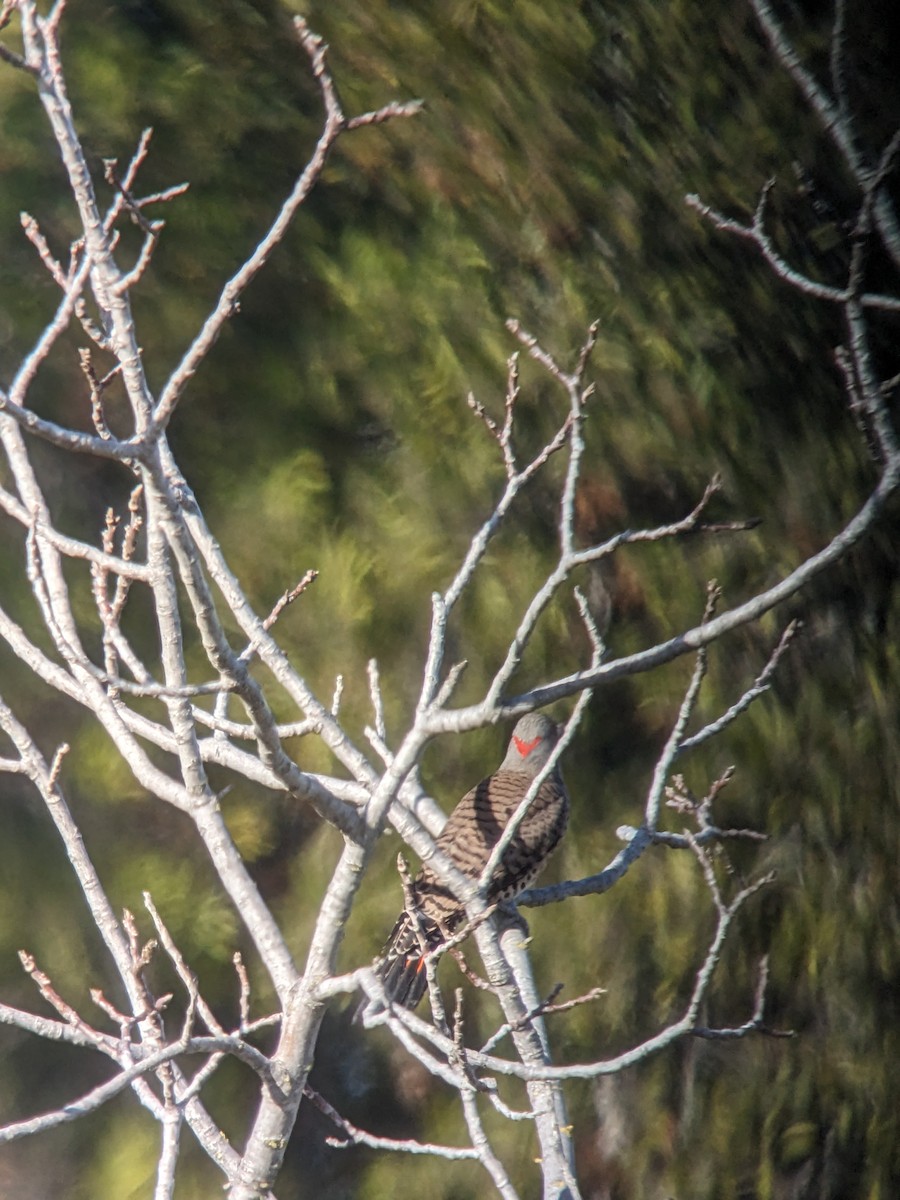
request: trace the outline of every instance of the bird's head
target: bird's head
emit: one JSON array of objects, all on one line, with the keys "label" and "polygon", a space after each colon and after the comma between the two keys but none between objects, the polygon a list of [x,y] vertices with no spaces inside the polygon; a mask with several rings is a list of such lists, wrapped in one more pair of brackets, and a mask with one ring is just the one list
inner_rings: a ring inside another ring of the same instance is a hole
[{"label": "bird's head", "polygon": [[500,769],[525,771],[536,775],[546,763],[560,736],[560,727],[546,715],[539,713],[531,713],[521,718],[514,727],[505,758]]}]

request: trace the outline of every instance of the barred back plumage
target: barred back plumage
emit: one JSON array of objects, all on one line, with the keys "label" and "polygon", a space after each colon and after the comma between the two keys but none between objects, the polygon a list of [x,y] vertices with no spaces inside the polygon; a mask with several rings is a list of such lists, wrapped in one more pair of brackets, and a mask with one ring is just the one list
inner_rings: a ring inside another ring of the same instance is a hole
[{"label": "barred back plumage", "polygon": [[[435,843],[468,878],[478,878],[533,781],[546,764],[559,737],[558,727],[546,716],[531,713],[516,724],[505,757],[498,771],[482,781],[461,798]],[[403,911],[375,967],[390,1001],[411,1009],[419,1003],[427,987],[422,945],[429,951],[438,947],[463,923],[466,911],[426,863],[412,885],[417,915]],[[558,767],[554,767],[537,791],[504,852],[488,888],[490,902],[513,898],[531,884],[566,831],[569,801]],[[379,1005],[363,1002],[358,1013],[379,1011]]]}]

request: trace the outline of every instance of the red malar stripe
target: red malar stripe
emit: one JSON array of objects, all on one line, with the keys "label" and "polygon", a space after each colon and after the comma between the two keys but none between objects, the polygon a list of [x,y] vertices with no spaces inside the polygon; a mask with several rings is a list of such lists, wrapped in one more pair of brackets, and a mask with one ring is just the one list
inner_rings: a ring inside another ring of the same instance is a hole
[{"label": "red malar stripe", "polygon": [[514,737],[513,741],[518,752],[524,759],[535,747],[541,740],[540,734],[529,742],[525,742],[518,737]]}]

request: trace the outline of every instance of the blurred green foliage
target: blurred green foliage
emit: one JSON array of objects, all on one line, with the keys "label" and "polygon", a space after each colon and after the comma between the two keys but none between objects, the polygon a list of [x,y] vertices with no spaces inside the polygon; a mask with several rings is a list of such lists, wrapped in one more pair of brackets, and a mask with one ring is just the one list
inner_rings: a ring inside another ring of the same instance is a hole
[{"label": "blurred green foliage", "polygon": [[[840,281],[853,194],[834,152],[767,51],[744,3],[525,0],[514,6],[466,0],[318,0],[302,9],[332,47],[331,60],[348,112],[418,95],[424,114],[343,137],[318,188],[190,388],[170,432],[178,457],[251,600],[263,612],[311,566],[320,579],[279,621],[281,641],[323,699],[345,673],[344,716],[356,733],[369,718],[365,661],[380,660],[390,737],[400,732],[415,703],[433,590],[446,584],[503,478],[493,445],[465,403],[469,390],[494,413],[501,411],[511,315],[569,362],[593,318],[601,321],[578,532],[586,540],[688,512],[716,468],[727,482],[716,516],[765,518],[751,535],[624,551],[605,580],[614,604],[610,648],[625,654],[697,621],[710,576],[733,602],[783,575],[853,513],[874,475],[843,398],[830,352],[842,335],[834,314],[789,292],[743,247],[716,234],[683,205],[685,192],[746,216],[766,179],[778,178],[771,213],[778,245],[815,278]],[[798,1031],[794,1041],[684,1044],[623,1076],[570,1092],[585,1196],[716,1200],[886,1200],[900,1191],[900,1125],[895,1078],[900,1039],[896,530],[886,520],[873,538],[789,607],[715,649],[698,722],[715,716],[742,693],[790,614],[807,622],[771,693],[723,737],[679,765],[698,795],[731,762],[738,775],[720,799],[720,822],[767,830],[768,845],[723,856],[735,880],[776,867],[778,882],[745,911],[710,1002],[709,1022],[746,1019],[760,954],[771,952],[771,1025]],[[266,0],[189,4],[175,0],[83,0],[66,15],[63,52],[76,118],[99,183],[102,157],[126,161],[144,125],[156,131],[141,191],[189,180],[134,302],[145,358],[156,388],[190,341],[226,277],[250,251],[309,152],[320,124],[319,100],[290,28],[292,5]],[[565,980],[564,1000],[601,983],[608,994],[552,1024],[561,1058],[608,1057],[679,1013],[713,920],[704,885],[690,858],[657,850],[610,894],[528,914],[541,985]],[[223,1018],[237,1013],[229,956],[243,936],[180,816],[148,803],[88,721],[37,686],[3,653],[3,690],[49,751],[69,739],[66,787],[114,903],[137,910],[148,887]],[[598,870],[616,850],[615,825],[637,820],[655,756],[670,727],[691,666],[679,664],[599,691],[567,771],[575,801],[572,832],[547,877],[576,877]],[[37,1006],[14,956],[25,945],[74,1004],[109,977],[53,832],[32,794],[3,776],[1,998]],[[0,63],[0,378],[6,381],[53,309],[55,292],[18,227],[19,210],[32,211],[59,255],[76,228],[58,162],[29,80]],[[22,1196],[150,1196],[156,1145],[130,1096],[101,1116],[0,1154],[0,1189]],[[324,1026],[313,1082],[352,1120],[383,1134],[459,1140],[459,1118],[442,1091],[378,1035],[363,1035],[336,1012]],[[453,656],[470,660],[459,699],[478,696],[553,549],[553,465],[495,544],[453,631]],[[235,835],[301,959],[319,898],[339,840],[280,798],[239,784],[222,800]],[[284,1195],[483,1196],[486,1183],[473,1167],[326,1149],[324,1120],[304,1110],[286,1162]],[[47,1045],[4,1031],[0,1118],[29,1114],[76,1095],[99,1077],[86,1056]],[[897,125],[900,91],[880,30],[888,0],[851,7],[851,90],[863,141],[878,149]],[[65,528],[98,528],[107,503],[123,507],[130,481],[110,466],[81,463],[48,489]],[[375,954],[401,903],[389,838],[344,942],[348,967]],[[425,782],[447,806],[498,758],[496,733],[431,745],[422,764]],[[583,646],[571,603],[563,599],[548,612],[514,687],[578,665]],[[36,409],[83,426],[89,416],[72,337],[32,389]],[[540,371],[524,363],[520,445],[538,446],[564,404]],[[818,72],[827,72],[827,6],[799,4],[790,32]],[[212,1113],[240,1140],[247,1083],[230,1067],[208,1088]],[[3,602],[31,629],[20,540],[2,537]],[[524,1195],[531,1194],[533,1146],[522,1129],[505,1127],[497,1143]],[[186,1146],[180,1195],[195,1196],[218,1185],[200,1153]],[[795,163],[813,176],[834,212],[824,218],[796,179]],[[295,747],[304,768],[333,769],[320,746]],[[138,604],[128,632],[150,650],[154,634]],[[896,371],[888,328],[879,347],[885,375]],[[489,1031],[491,1014],[471,1000],[471,1027]],[[272,999],[254,974],[260,1009]],[[110,420],[126,420],[113,395]]]}]

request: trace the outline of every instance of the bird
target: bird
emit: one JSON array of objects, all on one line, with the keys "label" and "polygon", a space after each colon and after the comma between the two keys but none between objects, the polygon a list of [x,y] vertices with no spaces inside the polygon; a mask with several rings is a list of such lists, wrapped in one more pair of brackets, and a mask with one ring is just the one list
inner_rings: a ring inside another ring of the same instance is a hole
[{"label": "bird", "polygon": [[[497,770],[465,794],[453,810],[435,844],[465,876],[478,880],[495,847],[533,782],[548,761],[560,737],[560,727],[544,714],[532,713],[521,718],[514,727],[504,759]],[[465,908],[426,862],[411,885],[413,904],[401,913],[374,969],[389,1002],[411,1010],[419,1004],[428,986],[424,956],[447,940],[466,920]],[[566,832],[570,801],[557,763],[542,782],[495,869],[487,889],[487,901],[492,904],[515,897],[532,883]],[[363,1000],[355,1016],[365,1022],[385,1007],[377,1001]]]}]

